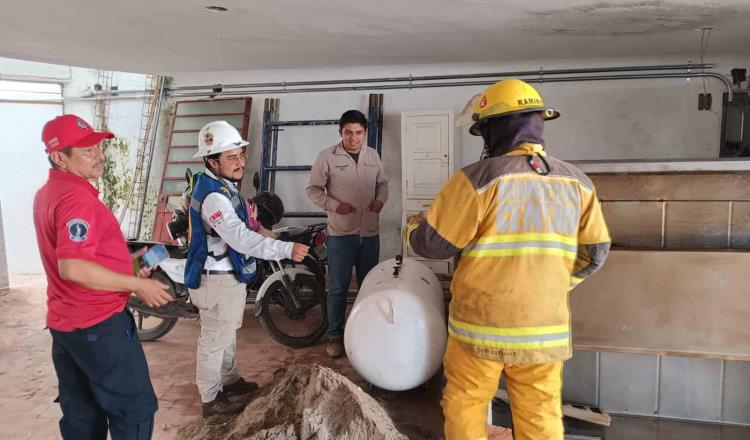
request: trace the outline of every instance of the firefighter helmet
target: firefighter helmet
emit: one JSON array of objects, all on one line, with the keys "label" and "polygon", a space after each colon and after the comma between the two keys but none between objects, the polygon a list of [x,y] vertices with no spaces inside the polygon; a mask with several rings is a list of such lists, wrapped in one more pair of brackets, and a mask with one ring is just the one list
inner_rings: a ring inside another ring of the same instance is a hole
[{"label": "firefighter helmet", "polygon": [[545,120],[551,120],[561,116],[558,111],[546,107],[540,95],[532,86],[525,82],[517,79],[507,79],[498,82],[489,87],[481,93],[473,97],[467,104],[463,112],[456,120],[457,125],[467,125],[471,122],[470,133],[478,136],[482,134],[480,128],[488,119],[517,113],[540,112]]}]

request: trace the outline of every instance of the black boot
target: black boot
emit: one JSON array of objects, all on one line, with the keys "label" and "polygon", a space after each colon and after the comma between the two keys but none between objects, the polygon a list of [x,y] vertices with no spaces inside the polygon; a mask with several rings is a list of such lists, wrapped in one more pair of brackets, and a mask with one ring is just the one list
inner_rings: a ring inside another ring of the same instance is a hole
[{"label": "black boot", "polygon": [[223,385],[223,392],[228,396],[234,396],[245,395],[253,392],[258,389],[258,384],[254,382],[249,382],[245,381],[241,376],[239,380],[231,384]]},{"label": "black boot", "polygon": [[221,414],[236,414],[242,411],[246,405],[240,402],[230,402],[224,392],[219,392],[214,400],[210,402],[206,402],[202,404],[202,413],[203,417],[208,417]]}]

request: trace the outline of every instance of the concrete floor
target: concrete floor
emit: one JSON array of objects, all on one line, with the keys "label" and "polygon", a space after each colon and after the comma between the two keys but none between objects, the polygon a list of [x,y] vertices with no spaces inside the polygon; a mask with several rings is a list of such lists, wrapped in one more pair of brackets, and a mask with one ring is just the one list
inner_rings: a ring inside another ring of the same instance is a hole
[{"label": "concrete floor", "polygon": [[[14,289],[0,294],[0,424],[0,440],[35,439],[59,439],[58,422],[61,415],[58,404],[52,402],[57,394],[57,382],[50,356],[51,338],[45,327],[46,300],[44,278],[26,277],[15,281]],[[395,393],[370,387],[352,368],[346,359],[332,360],[325,357],[323,344],[303,349],[290,349],[275,343],[259,325],[250,306],[246,310],[243,328],[238,331],[238,365],[241,373],[246,379],[258,381],[263,386],[269,383],[275,370],[288,364],[316,362],[334,369],[358,384],[384,405],[399,429],[413,439],[442,439],[442,417],[439,405],[440,393],[440,378],[433,378],[428,385],[410,391]],[[161,340],[143,344],[148,359],[152,381],[158,397],[160,409],[156,414],[154,440],[173,439],[180,427],[200,419],[200,402],[194,382],[195,366],[195,350],[199,327],[198,321],[183,320]],[[685,440],[696,439],[733,440],[750,439],[749,428],[630,417],[614,417],[611,428],[589,432],[608,440]],[[507,439],[509,434],[497,431],[491,438]]]},{"label": "concrete floor", "polygon": [[[0,440],[37,439],[59,439],[58,421],[61,416],[59,405],[52,402],[57,394],[57,382],[50,355],[51,337],[45,326],[46,300],[44,278],[27,277],[16,281],[14,289],[0,295],[0,391]],[[372,388],[356,374],[346,359],[331,360],[325,356],[323,344],[303,349],[291,349],[274,342],[254,319],[252,306],[247,306],[243,328],[238,331],[238,366],[244,378],[268,385],[276,369],[293,363],[314,362],[334,369],[358,384],[382,403],[390,413],[399,429],[413,439],[442,439],[442,417],[439,405],[440,385],[434,378],[429,385],[412,391],[396,393]],[[199,325],[198,321],[183,320],[161,340],[143,344],[148,359],[151,377],[159,402],[159,407],[155,420],[154,439],[164,440],[173,438],[180,427],[200,419],[200,401],[195,384],[195,351]]]}]

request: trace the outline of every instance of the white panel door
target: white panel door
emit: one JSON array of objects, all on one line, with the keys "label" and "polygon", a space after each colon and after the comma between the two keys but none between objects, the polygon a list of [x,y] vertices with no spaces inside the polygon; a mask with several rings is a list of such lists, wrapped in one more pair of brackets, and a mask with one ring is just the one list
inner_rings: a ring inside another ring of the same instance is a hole
[{"label": "white panel door", "polygon": [[402,138],[403,170],[405,178],[405,197],[432,197],[437,194],[449,177],[450,173],[450,146],[452,134],[451,117],[448,112],[440,114],[403,114],[402,119]]}]

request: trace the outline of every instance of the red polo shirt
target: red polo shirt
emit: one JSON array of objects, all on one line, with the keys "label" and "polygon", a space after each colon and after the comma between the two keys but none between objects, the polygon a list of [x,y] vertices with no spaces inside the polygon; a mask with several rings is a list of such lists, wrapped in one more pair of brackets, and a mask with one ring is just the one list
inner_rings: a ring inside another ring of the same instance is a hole
[{"label": "red polo shirt", "polygon": [[47,289],[48,297],[47,327],[60,331],[69,331],[94,325],[123,310],[130,296],[130,292],[115,292],[90,289],[61,278],[58,269],[58,259],[76,259],[90,261],[122,274],[132,275],[133,268],[128,250],[117,220],[109,210],[98,198],[98,190],[83,178],[66,172],[50,169],[48,181],[37,193],[34,202],[34,220],[40,254],[47,277],[48,285]]}]

